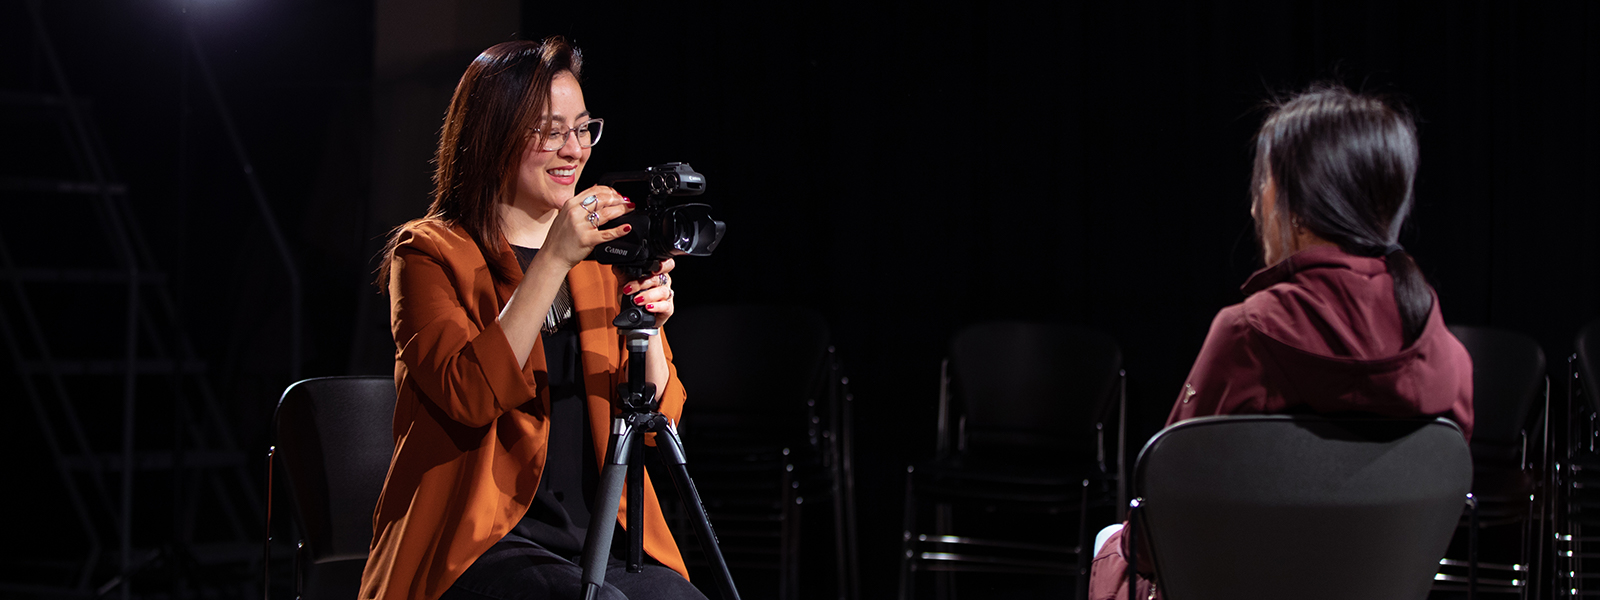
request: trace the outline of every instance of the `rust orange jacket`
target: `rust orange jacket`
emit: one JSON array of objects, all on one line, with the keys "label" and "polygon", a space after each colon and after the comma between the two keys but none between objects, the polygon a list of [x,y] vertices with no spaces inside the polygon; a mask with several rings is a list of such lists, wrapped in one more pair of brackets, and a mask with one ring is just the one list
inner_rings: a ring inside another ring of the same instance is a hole
[{"label": "rust orange jacket", "polygon": [[[524,515],[536,491],[547,453],[549,401],[542,343],[537,340],[526,364],[519,366],[496,317],[517,284],[495,284],[483,254],[463,229],[434,221],[418,221],[403,228],[393,257],[389,286],[392,331],[397,348],[395,374],[398,395],[393,424],[395,451],[373,518],[374,535],[361,584],[361,598],[435,600],[483,553],[511,529]],[[625,356],[611,320],[619,308],[618,283],[610,268],[587,260],[570,270],[568,281],[578,323],[581,365],[596,456],[604,459],[613,411],[610,397],[625,370]],[[655,559],[688,577],[647,477],[644,549]],[[680,418],[685,396],[663,336],[670,374],[662,396],[661,413],[675,420]],[[520,273],[510,245],[503,245],[492,259]],[[625,526],[626,495],[617,518]]]}]

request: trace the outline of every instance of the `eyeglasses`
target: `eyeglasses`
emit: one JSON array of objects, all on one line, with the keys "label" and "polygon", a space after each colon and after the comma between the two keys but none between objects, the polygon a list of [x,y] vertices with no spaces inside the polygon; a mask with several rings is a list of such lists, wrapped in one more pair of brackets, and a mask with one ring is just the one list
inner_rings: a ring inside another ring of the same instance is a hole
[{"label": "eyeglasses", "polygon": [[559,150],[566,145],[569,134],[575,134],[580,148],[589,148],[599,141],[603,127],[603,119],[591,119],[582,122],[570,128],[563,128],[558,124],[553,124],[548,132],[535,127],[532,131],[540,142],[542,151],[550,152]]}]

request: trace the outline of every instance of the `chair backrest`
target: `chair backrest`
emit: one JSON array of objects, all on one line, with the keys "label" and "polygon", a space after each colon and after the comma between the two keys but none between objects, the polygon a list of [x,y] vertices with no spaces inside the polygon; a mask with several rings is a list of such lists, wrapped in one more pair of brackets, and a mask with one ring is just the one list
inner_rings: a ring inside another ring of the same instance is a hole
[{"label": "chair backrest", "polygon": [[1355,419],[1276,415],[1208,417],[1181,422],[1156,434],[1142,451],[1135,472],[1136,493],[1141,499],[1135,526],[1147,541],[1164,597],[1182,600],[1257,598],[1412,600],[1425,598],[1462,512],[1472,477],[1471,454],[1458,427],[1447,421]]},{"label": "chair backrest", "polygon": [[708,305],[683,308],[666,325],[676,368],[692,401],[686,408],[686,422],[705,413],[730,412],[749,414],[792,412],[803,408],[804,401],[815,396],[828,358],[829,332],[826,323],[817,311],[797,306],[753,305]]},{"label": "chair backrest", "polygon": [[1526,335],[1506,330],[1473,326],[1452,325],[1449,329],[1461,342],[1472,358],[1474,406],[1473,445],[1479,454],[1502,454],[1501,458],[1514,458],[1514,454],[1504,455],[1522,447],[1521,432],[1527,427],[1531,411],[1540,399],[1546,375],[1546,358],[1538,343]]},{"label": "chair backrest", "polygon": [[314,563],[366,558],[371,541],[373,511],[384,482],[394,448],[392,428],[396,391],[392,377],[327,377],[303,380],[286,388],[276,411],[276,460],[283,465],[296,515],[303,530],[310,561]]},{"label": "chair backrest", "polygon": [[[1010,321],[993,321],[974,324],[959,331],[952,339],[948,353],[954,396],[959,399],[965,419],[965,441],[968,452],[984,453],[991,449],[998,453],[1008,453],[1017,445],[1036,446],[1066,443],[1088,447],[1092,437],[1084,435],[1093,421],[1108,407],[1120,375],[1122,356],[1117,342],[1105,334],[1065,324]],[[1083,431],[1065,430],[1062,424],[1082,424]]]},{"label": "chair backrest", "polygon": [[1600,382],[1600,356],[1600,320],[1594,320],[1581,328],[1575,340],[1578,374],[1582,383],[1584,392],[1588,397],[1591,409],[1600,415]]}]

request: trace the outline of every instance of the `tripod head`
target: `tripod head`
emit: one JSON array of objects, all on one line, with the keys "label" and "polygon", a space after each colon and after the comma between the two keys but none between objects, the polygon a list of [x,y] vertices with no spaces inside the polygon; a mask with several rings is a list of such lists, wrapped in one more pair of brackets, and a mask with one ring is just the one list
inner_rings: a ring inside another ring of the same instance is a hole
[{"label": "tripod head", "polygon": [[[648,330],[650,335],[654,335],[657,330],[655,315],[633,301],[638,292],[624,296],[622,308],[614,319],[612,324],[620,330]],[[655,269],[659,267],[659,261],[647,269],[643,267],[628,266],[623,269],[625,277],[629,280],[637,280],[653,273]]]}]

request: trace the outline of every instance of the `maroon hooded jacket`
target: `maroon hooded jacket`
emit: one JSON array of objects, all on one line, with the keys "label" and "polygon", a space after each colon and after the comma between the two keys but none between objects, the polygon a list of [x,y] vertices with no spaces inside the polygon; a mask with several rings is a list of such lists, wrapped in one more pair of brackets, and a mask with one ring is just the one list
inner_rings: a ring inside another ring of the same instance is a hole
[{"label": "maroon hooded jacket", "polygon": [[[1215,415],[1296,413],[1377,415],[1395,417],[1442,416],[1456,422],[1470,439],[1473,424],[1471,359],[1462,345],[1445,327],[1436,295],[1423,330],[1416,341],[1406,346],[1390,276],[1384,259],[1352,256],[1333,246],[1315,246],[1254,274],[1243,287],[1246,301],[1220,310],[1168,418],[1168,426],[1189,418]],[[1094,559],[1089,596],[1092,600],[1127,599],[1123,537],[1119,531],[1106,542]],[[1149,595],[1141,580],[1140,599]]]}]

